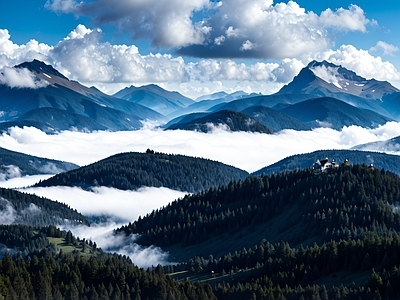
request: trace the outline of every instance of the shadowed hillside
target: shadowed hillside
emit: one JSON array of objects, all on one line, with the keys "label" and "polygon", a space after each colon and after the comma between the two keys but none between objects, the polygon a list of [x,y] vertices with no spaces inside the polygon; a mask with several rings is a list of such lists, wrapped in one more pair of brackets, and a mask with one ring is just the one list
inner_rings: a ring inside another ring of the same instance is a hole
[{"label": "shadowed hillside", "polygon": [[217,162],[206,159],[177,155],[159,153],[149,150],[145,153],[123,153],[115,155],[90,165],[68,172],[59,174],[37,184],[36,186],[54,186],[58,185],[71,186],[76,186],[87,188],[98,185],[117,188],[122,190],[137,189],[143,186],[158,187],[166,187],[177,190],[189,192],[197,192],[221,185],[227,184],[233,180],[243,179],[248,176],[248,172]]}]

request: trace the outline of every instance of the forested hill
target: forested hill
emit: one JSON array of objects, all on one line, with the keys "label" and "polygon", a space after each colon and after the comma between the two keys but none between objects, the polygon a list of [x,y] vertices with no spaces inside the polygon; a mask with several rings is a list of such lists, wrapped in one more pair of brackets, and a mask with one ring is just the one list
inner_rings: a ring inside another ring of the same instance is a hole
[{"label": "forested hill", "polygon": [[127,234],[137,233],[141,235],[138,243],[159,245],[170,252],[172,261],[187,260],[179,265],[164,267],[174,279],[210,282],[218,299],[234,300],[247,299],[400,299],[400,260],[398,254],[400,250],[400,215],[398,211],[400,196],[400,178],[391,172],[369,168],[362,164],[334,169],[317,175],[310,169],[294,171],[259,177],[253,177],[196,195],[187,196],[118,230]]},{"label": "forested hill", "polygon": [[0,188],[0,215],[2,224],[23,224],[33,226],[61,225],[64,224],[83,224],[88,225],[89,223],[86,218],[75,210],[64,204],[34,195],[20,192],[10,189]]},{"label": "forested hill", "polygon": [[177,190],[193,193],[228,184],[231,180],[237,180],[246,178],[249,174],[245,171],[239,169],[222,163],[201,158],[197,158],[180,155],[158,153],[151,150],[149,150],[144,153],[131,152],[118,154],[84,167],[64,173],[59,174],[37,184],[36,186],[54,186],[58,185],[67,186],[78,186],[83,188],[87,188],[98,185],[103,186],[112,187],[124,190],[132,190],[137,189],[143,186],[156,187],[165,187]]},{"label": "forested hill", "polygon": [[268,175],[273,173],[277,173],[290,170],[301,169],[305,169],[313,166],[314,163],[318,160],[329,158],[330,161],[334,160],[338,163],[342,163],[346,159],[353,164],[364,164],[368,165],[373,164],[375,168],[388,170],[395,173],[400,176],[400,156],[377,152],[353,150],[320,150],[310,153],[293,155],[283,159],[269,166],[263,168],[253,173],[253,175],[259,175],[263,174]]},{"label": "forested hill", "polygon": [[216,298],[209,284],[185,282],[178,282],[165,275],[161,266],[154,269],[146,271],[135,266],[131,260],[125,256],[105,253],[96,247],[95,243],[77,239],[69,232],[61,231],[52,226],[39,229],[18,225],[8,226],[0,225],[0,243],[9,249],[17,251],[21,248],[23,256],[17,255],[13,257],[6,255],[0,261],[0,299],[7,299],[101,299],[158,299],[215,300]]},{"label": "forested hill", "polygon": [[54,174],[67,171],[78,168],[79,166],[71,163],[54,160],[45,158],[41,158],[13,151],[8,150],[0,147],[0,173],[4,174],[4,179],[8,179],[10,177],[9,170],[10,167],[18,167],[19,169],[20,175],[24,176],[25,175],[48,174]]},{"label": "forested hill", "polygon": [[206,257],[210,254],[217,256],[257,244],[265,239],[271,242],[285,241],[294,246],[303,245],[350,238],[360,238],[369,232],[384,234],[400,232],[400,215],[392,208],[400,203],[400,178],[393,173],[368,168],[362,164],[334,169],[316,176],[311,169],[281,173],[262,177],[252,177],[195,195],[189,195],[132,223],[119,229],[127,234],[136,233],[141,235],[138,242],[145,245],[155,244],[169,249],[177,262],[183,258],[179,255],[201,255]]}]

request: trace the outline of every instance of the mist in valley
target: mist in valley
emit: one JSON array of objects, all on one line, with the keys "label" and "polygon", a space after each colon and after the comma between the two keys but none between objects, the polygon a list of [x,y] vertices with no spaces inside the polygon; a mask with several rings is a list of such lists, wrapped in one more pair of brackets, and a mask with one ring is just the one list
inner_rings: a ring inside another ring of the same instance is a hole
[{"label": "mist in valley", "polygon": [[[87,133],[71,131],[64,131],[50,136],[33,127],[13,128],[0,136],[0,147],[32,155],[75,163],[84,166],[118,153],[131,151],[144,152],[149,148],[159,152],[178,154],[211,159],[252,172],[256,171],[291,155],[325,149],[348,149],[360,144],[386,140],[400,135],[400,123],[390,122],[373,130],[354,126],[345,127],[339,131],[328,128],[319,128],[309,131],[284,130],[271,135],[245,132],[230,132],[221,127],[215,127],[211,133],[202,133],[191,131],[164,131],[160,129],[148,127],[137,131],[106,132],[102,131]],[[185,192],[164,188],[144,187],[135,191],[124,191],[107,187],[94,187],[89,190],[83,190],[77,187],[66,187],[62,186],[41,188],[29,187],[38,181],[49,178],[52,174],[20,177],[14,172],[12,178],[5,176],[0,183],[0,187],[17,188],[21,191],[34,194],[67,204],[86,216],[106,216],[102,222],[93,223],[89,226],[62,227],[79,237],[94,241],[104,250],[129,256],[137,266],[148,267],[161,263],[165,264],[169,262],[168,254],[157,247],[143,247],[136,244],[137,236],[114,235],[113,230],[166,205],[171,202],[185,196]]]}]

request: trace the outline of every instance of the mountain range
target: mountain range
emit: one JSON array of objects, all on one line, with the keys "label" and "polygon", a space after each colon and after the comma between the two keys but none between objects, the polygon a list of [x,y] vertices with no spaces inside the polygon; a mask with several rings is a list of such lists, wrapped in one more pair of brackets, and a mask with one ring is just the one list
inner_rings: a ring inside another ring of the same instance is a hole
[{"label": "mountain range", "polygon": [[166,116],[181,109],[185,108],[196,102],[193,100],[183,96],[177,92],[173,92],[167,91],[154,84],[145,86],[139,87],[130,86],[120,91],[113,95],[115,97],[127,100],[130,102],[136,103],[152,109]]},{"label": "mountain range", "polygon": [[[392,120],[400,120],[399,90],[387,82],[363,78],[352,71],[325,61],[320,62],[312,61],[289,83],[274,95],[247,94],[241,91],[230,94],[224,92],[204,96],[194,100],[175,92],[167,91],[156,85],[150,85],[139,87],[130,86],[112,95],[107,95],[93,87],[89,88],[69,79],[51,66],[40,61],[35,60],[15,66],[16,69],[27,70],[42,84],[36,88],[12,88],[4,84],[0,85],[0,129],[5,130],[11,126],[34,126],[48,133],[72,129],[81,131],[104,130],[114,131],[121,130],[136,130],[142,128],[145,121],[155,121],[159,123],[171,122],[162,128],[207,131],[206,122],[226,124],[224,117],[215,119],[215,115],[221,111],[232,111],[246,115],[250,118],[236,118],[239,123],[229,130],[253,131],[246,123],[252,117],[273,132],[285,129],[306,130],[318,127],[330,127],[337,129],[351,125],[373,128]],[[198,119],[195,124],[185,124],[179,121],[187,116],[190,120]]]},{"label": "mountain range", "polygon": [[[356,150],[325,150],[291,156],[251,174],[237,168],[206,159],[156,152],[150,149],[143,153],[121,153],[83,167],[58,161],[48,160],[0,149],[0,166],[4,174],[17,170],[21,175],[52,171],[59,174],[38,183],[35,187],[72,186],[89,190],[93,186],[105,186],[125,190],[134,190],[144,186],[165,187],[191,193],[125,224],[107,235],[108,242],[122,241],[121,255],[105,253],[92,241],[83,240],[55,227],[89,225],[88,218],[63,203],[9,189],[0,190],[0,298],[11,299],[237,299],[400,299],[400,207],[400,156]],[[399,91],[388,83],[364,78],[345,68],[326,62],[312,62],[297,75],[292,82],[273,95],[249,95],[243,92],[206,95],[196,101],[153,85],[127,88],[111,96],[68,79],[53,67],[36,60],[15,67],[30,71],[41,84],[36,88],[14,88],[4,85],[0,86],[1,129],[5,130],[10,126],[35,126],[49,133],[72,128],[76,130],[139,130],[146,121],[168,122],[163,128],[167,130],[177,129],[207,132],[215,126],[233,131],[247,131],[268,134],[285,129],[308,130],[322,126],[337,129],[352,125],[373,128],[392,120],[399,120]],[[130,248],[146,250],[142,253],[168,253],[169,264],[140,269],[127,256]],[[356,149],[398,150],[398,137],[384,142],[357,146]],[[313,163],[326,158],[347,162],[320,172],[313,170]]]},{"label": "mountain range", "polygon": [[74,128],[80,130],[127,130],[138,129],[142,127],[142,122],[148,120],[159,120],[164,119],[162,115],[144,106],[107,95],[94,88],[88,88],[75,81],[71,81],[51,66],[37,60],[16,66],[17,69],[27,69],[39,80],[46,83],[36,89],[30,88],[12,88],[4,84],[0,85],[0,104],[1,118],[0,129],[5,129],[11,126],[31,125],[49,133]]},{"label": "mountain range", "polygon": [[[0,227],[0,257],[6,252],[15,256],[5,255],[0,262],[0,280],[7,282],[18,277],[25,289],[19,289],[16,283],[0,288],[1,295],[40,295],[45,288],[48,295],[78,295],[82,298],[95,294],[118,299],[125,287],[126,298],[139,295],[160,299],[246,299],[253,294],[255,299],[277,298],[296,299],[305,298],[314,293],[326,299],[340,298],[333,295],[349,295],[353,298],[372,299],[375,294],[382,298],[395,299],[400,295],[398,283],[400,262],[397,255],[400,250],[400,216],[398,208],[400,177],[392,172],[381,169],[382,163],[396,167],[400,165],[397,156],[351,150],[341,151],[322,151],[291,158],[272,167],[272,175],[265,169],[250,176],[247,172],[209,160],[159,153],[149,149],[144,153],[121,153],[85,167],[63,173],[41,182],[37,186],[65,185],[87,187],[93,184],[127,189],[144,185],[162,186],[195,192],[173,202],[119,228],[108,238],[125,239],[129,245],[133,239],[142,246],[159,247],[169,252],[169,260],[180,263],[138,270],[126,256],[115,256],[102,252],[93,241],[81,240],[55,227],[64,224],[89,224],[86,218],[64,204],[8,189],[0,189],[0,214],[3,224],[7,215],[9,225]],[[329,155],[339,161],[347,157],[351,163],[316,174],[310,167],[315,161]],[[355,163],[358,158],[364,163],[374,162],[375,169]]]}]

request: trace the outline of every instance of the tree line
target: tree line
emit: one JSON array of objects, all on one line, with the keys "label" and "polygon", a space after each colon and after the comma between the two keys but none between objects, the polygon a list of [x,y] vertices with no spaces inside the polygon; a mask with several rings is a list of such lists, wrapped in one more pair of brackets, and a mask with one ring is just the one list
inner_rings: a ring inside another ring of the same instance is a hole
[{"label": "tree line", "polygon": [[218,236],[234,234],[240,231],[274,227],[276,230],[259,237],[258,243],[264,238],[270,241],[279,241],[282,237],[293,245],[351,238],[359,238],[371,231],[381,234],[400,232],[400,215],[394,211],[393,207],[400,198],[400,178],[391,172],[375,169],[369,169],[361,164],[341,168],[316,176],[311,169],[301,171],[299,170],[258,177],[253,176],[194,195],[187,195],[183,198],[173,202],[162,209],[158,209],[117,230],[129,234],[136,233],[141,235],[139,242],[145,245],[155,244],[163,247],[177,244],[183,247],[200,244]]},{"label": "tree line", "polygon": [[149,149],[144,153],[138,153],[134,152],[118,154],[95,163],[78,169],[56,175],[46,180],[40,182],[35,186],[53,186],[57,185],[70,186],[79,186],[83,188],[87,188],[95,186],[105,186],[117,188],[123,190],[134,190],[144,186],[157,187],[165,187],[177,190],[193,193],[208,189],[214,186],[224,185],[228,183],[232,180],[244,179],[250,174],[240,169],[207,159],[191,157],[182,155],[164,154]]},{"label": "tree line", "polygon": [[78,224],[89,225],[89,221],[75,209],[70,208],[68,205],[31,194],[25,193],[10,189],[0,188],[0,211],[7,213],[8,217],[7,219],[9,223],[30,225],[39,227],[44,226],[58,224],[58,225],[67,224]]},{"label": "tree line", "polygon": [[[38,247],[26,253],[13,256],[6,254],[0,261],[0,299],[118,299],[216,299],[211,288],[208,284],[186,282],[178,282],[165,275],[161,266],[147,270],[141,269],[134,265],[130,259],[125,256],[104,253],[93,244],[83,240],[79,241],[68,232],[62,231],[52,226],[41,228],[34,228],[21,225],[1,226],[0,243],[4,243],[9,247],[23,247],[32,242],[36,242]],[[90,248],[90,255],[82,255],[82,251],[74,251],[68,254],[57,248],[47,240],[52,237],[61,238],[67,243],[84,243],[85,247]]]}]

